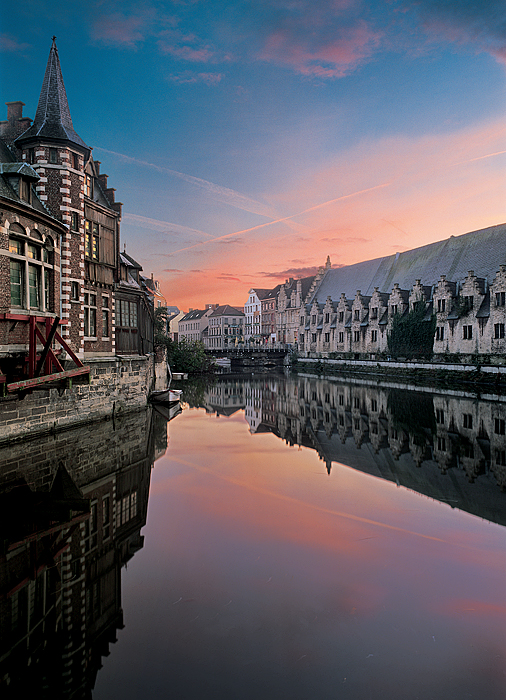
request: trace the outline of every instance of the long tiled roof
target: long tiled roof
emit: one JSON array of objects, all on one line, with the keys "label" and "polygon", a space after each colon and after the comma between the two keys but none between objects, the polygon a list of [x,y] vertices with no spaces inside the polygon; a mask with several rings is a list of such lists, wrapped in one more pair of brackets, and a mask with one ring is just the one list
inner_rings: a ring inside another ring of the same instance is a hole
[{"label": "long tiled roof", "polygon": [[58,55],[58,51],[54,40],[51,48],[34,121],[30,127],[17,139],[16,143],[20,144],[28,140],[44,138],[69,141],[86,149],[89,149],[84,142],[74,130],[69,108]]},{"label": "long tiled roof", "polygon": [[371,295],[377,286],[381,292],[391,293],[394,284],[398,283],[401,289],[410,289],[418,278],[425,285],[435,285],[443,274],[450,281],[459,281],[464,279],[471,269],[479,277],[487,278],[488,283],[492,282],[500,265],[506,263],[506,223],[488,228],[468,233],[404,252],[343,267],[327,270],[313,298],[323,303],[329,295],[335,300],[344,292],[348,299],[353,299],[359,288],[363,295]]}]

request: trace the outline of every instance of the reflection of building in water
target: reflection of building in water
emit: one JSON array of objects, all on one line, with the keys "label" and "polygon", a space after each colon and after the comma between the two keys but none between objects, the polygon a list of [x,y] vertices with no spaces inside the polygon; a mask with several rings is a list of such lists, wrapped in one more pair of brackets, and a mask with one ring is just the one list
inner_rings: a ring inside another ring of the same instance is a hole
[{"label": "reflection of building in water", "polygon": [[3,550],[0,554],[0,687],[3,697],[20,697],[23,691],[47,689],[45,697],[89,698],[102,657],[108,653],[109,644],[116,640],[116,630],[122,627],[121,591],[121,568],[144,543],[140,532],[146,521],[150,477],[155,447],[166,441],[166,423],[153,412],[128,414],[115,425],[109,421],[4,448],[0,460],[0,499],[11,505],[8,514],[2,508],[1,535]]},{"label": "reflection of building in water", "polygon": [[502,490],[506,490],[506,402],[479,400],[475,397],[415,392],[334,380],[330,381],[314,378],[288,378],[280,376],[275,379],[245,380],[246,419],[252,433],[271,431],[291,445],[302,445],[316,450],[330,473],[333,462],[343,464],[401,485],[489,520],[506,524],[506,512]]},{"label": "reflection of building in water", "polygon": [[262,406],[263,386],[258,382],[249,381],[251,382],[245,382],[245,387],[244,391],[245,397],[245,417],[250,427],[250,433],[257,433],[262,423]]},{"label": "reflection of building in water", "polygon": [[244,388],[242,381],[238,380],[221,381],[207,388],[205,395],[205,405],[207,413],[215,413],[218,415],[230,416],[240,409],[243,409],[245,405]]}]

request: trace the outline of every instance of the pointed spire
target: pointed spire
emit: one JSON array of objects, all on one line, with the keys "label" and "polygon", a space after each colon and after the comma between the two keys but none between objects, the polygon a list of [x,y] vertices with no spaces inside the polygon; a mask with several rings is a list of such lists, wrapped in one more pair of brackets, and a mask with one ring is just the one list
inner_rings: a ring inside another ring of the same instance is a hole
[{"label": "pointed spire", "polygon": [[34,121],[30,128],[17,139],[19,146],[25,141],[39,138],[69,141],[84,148],[89,149],[74,130],[71,117],[58,54],[55,38],[53,35],[50,52]]}]

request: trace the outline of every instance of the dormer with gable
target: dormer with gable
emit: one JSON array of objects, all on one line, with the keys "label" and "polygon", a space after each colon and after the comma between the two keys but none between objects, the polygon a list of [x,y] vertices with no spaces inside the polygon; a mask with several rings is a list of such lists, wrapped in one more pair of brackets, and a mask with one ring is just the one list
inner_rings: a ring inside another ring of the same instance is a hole
[{"label": "dormer with gable", "polygon": [[410,311],[414,310],[421,301],[426,307],[430,303],[431,297],[432,287],[423,285],[422,284],[420,279],[416,279],[410,291],[409,296],[409,307]]},{"label": "dormer with gable", "polygon": [[336,351],[345,352],[350,350],[351,318],[351,302],[346,297],[342,292],[336,307],[336,319],[335,342]]},{"label": "dormer with gable", "polygon": [[369,323],[367,335],[369,351],[374,353],[383,351],[386,347],[387,340],[385,331],[387,326],[388,312],[388,303],[389,297],[388,293],[380,292],[376,286],[369,302],[369,312],[368,319]]},{"label": "dormer with gable", "polygon": [[395,283],[391,293],[390,292],[388,303],[390,319],[398,313],[401,317],[409,308],[409,291],[400,288],[399,284]]},{"label": "dormer with gable", "polygon": [[307,325],[309,333],[308,342],[309,340],[309,350],[314,352],[321,350],[321,340],[323,325],[323,312],[324,304],[319,304],[315,299],[309,308],[309,322]]},{"label": "dormer with gable", "polygon": [[353,352],[367,352],[366,341],[366,336],[369,320],[369,306],[371,297],[362,295],[361,290],[357,290],[356,294],[351,307],[351,347]]},{"label": "dormer with gable", "polygon": [[453,328],[453,322],[448,323],[448,318],[453,308],[454,301],[456,294],[456,283],[448,281],[445,275],[441,275],[440,279],[434,289],[433,294],[433,311],[436,316],[436,329],[433,349],[435,353],[442,353],[450,351],[451,339]]},{"label": "dormer with gable", "polygon": [[461,285],[457,299],[454,301],[455,305],[454,310],[458,316],[458,322],[453,334],[457,335],[454,342],[459,344],[460,351],[467,354],[473,354],[479,352],[480,342],[480,335],[483,335],[484,325],[479,323],[476,317],[477,313],[481,308],[486,295],[486,280],[475,275],[473,270],[470,270]]},{"label": "dormer with gable", "polygon": [[493,281],[490,286],[489,295],[489,308],[490,322],[489,326],[490,348],[491,352],[502,354],[506,353],[506,265],[502,264]]},{"label": "dormer with gable", "polygon": [[332,301],[331,297],[328,296],[322,311],[322,326],[321,347],[324,352],[329,352],[333,350],[335,345],[334,341],[334,337],[336,325],[336,303]]}]

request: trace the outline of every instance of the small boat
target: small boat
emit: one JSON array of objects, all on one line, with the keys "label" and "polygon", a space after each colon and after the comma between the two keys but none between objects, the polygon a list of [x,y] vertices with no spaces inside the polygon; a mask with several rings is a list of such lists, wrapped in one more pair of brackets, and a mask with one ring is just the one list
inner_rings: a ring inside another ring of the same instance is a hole
[{"label": "small boat", "polygon": [[150,394],[149,399],[152,403],[161,404],[169,404],[178,403],[181,398],[182,391],[168,388],[168,389],[160,391],[155,391]]},{"label": "small boat", "polygon": [[168,421],[171,420],[182,412],[181,404],[178,402],[172,404],[160,403],[154,403],[153,410],[155,411]]}]

